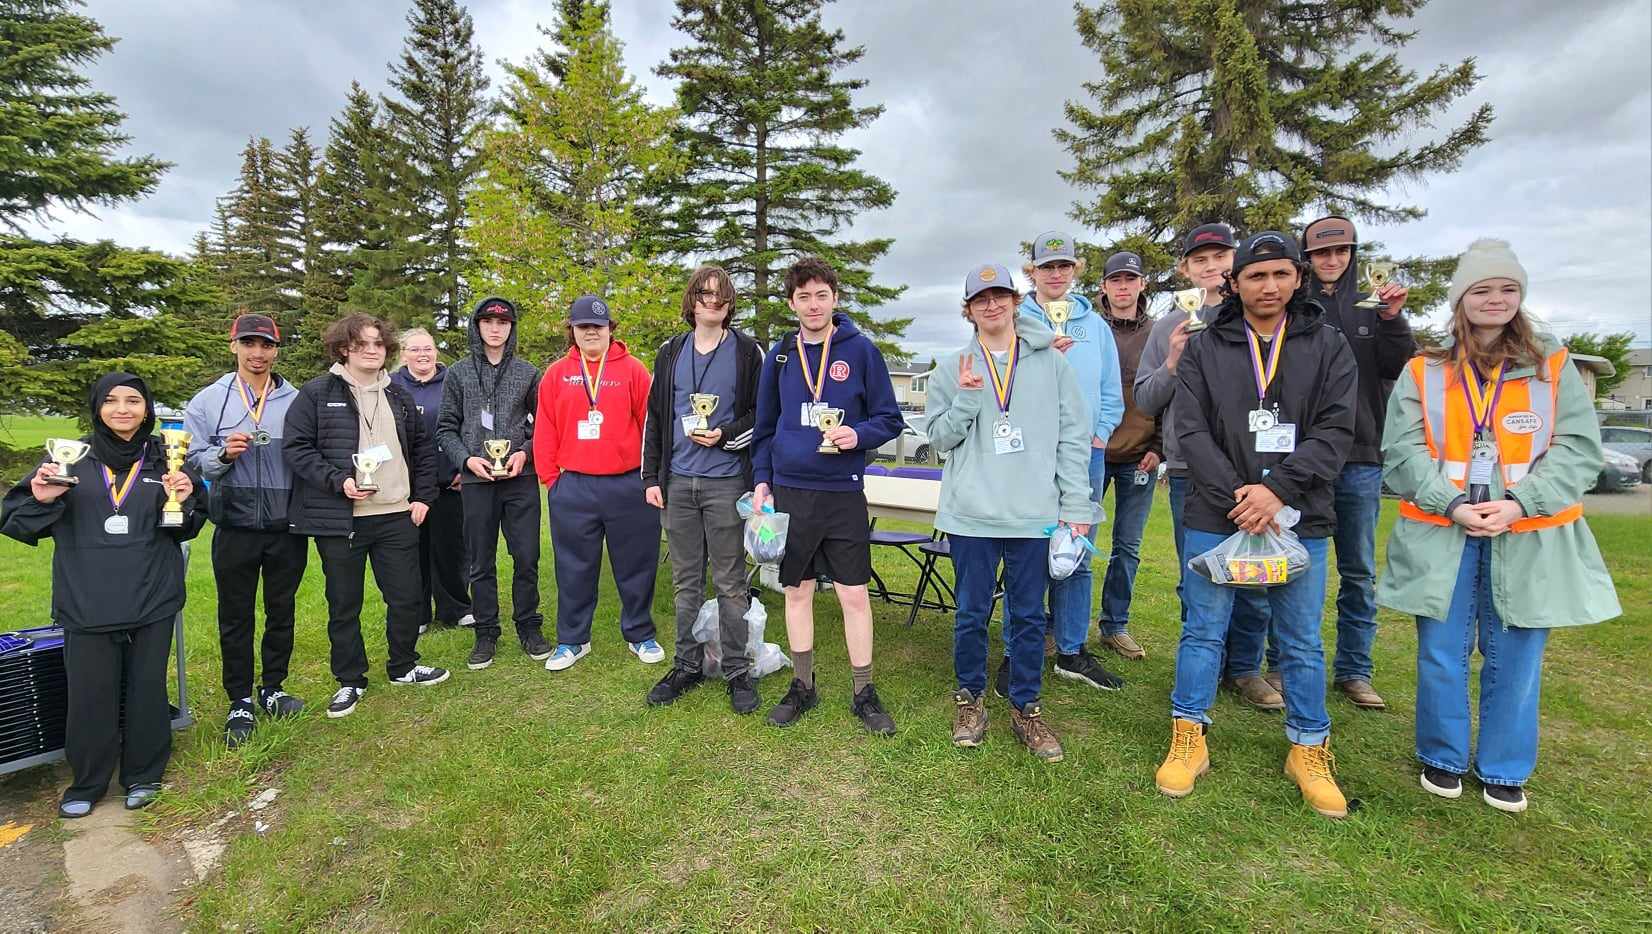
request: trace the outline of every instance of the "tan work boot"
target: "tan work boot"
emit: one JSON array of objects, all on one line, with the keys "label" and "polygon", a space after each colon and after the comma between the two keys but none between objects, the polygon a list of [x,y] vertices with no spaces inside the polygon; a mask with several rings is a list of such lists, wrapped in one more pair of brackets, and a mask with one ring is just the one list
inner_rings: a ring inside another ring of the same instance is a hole
[{"label": "tan work boot", "polygon": [[1263,675],[1263,680],[1277,692],[1282,695],[1283,689],[1283,682],[1282,673],[1277,670],[1271,670]]},{"label": "tan work boot", "polygon": [[1348,814],[1347,801],[1334,780],[1334,758],[1330,752],[1327,740],[1319,745],[1292,744],[1284,766],[1285,774],[1296,782],[1309,806],[1323,817],[1344,818]]},{"label": "tan work boot", "polygon": [[975,697],[966,689],[958,689],[953,696],[956,706],[952,734],[952,740],[955,746],[970,748],[977,747],[983,742],[988,720],[983,698]]},{"label": "tan work boot", "polygon": [[1210,770],[1210,761],[1206,744],[1203,724],[1175,717],[1169,753],[1155,774],[1156,787],[1165,795],[1176,798],[1185,797],[1193,791],[1196,780]]},{"label": "tan work boot", "polygon": [[1022,710],[1010,705],[1011,730],[1034,756],[1043,761],[1052,763],[1062,761],[1064,753],[1058,739],[1042,719],[1040,705],[1031,702]]},{"label": "tan work boot", "polygon": [[1132,637],[1127,631],[1111,635],[1103,633],[1100,637],[1100,644],[1128,660],[1140,660],[1145,658],[1145,651]]},{"label": "tan work boot", "polygon": [[1245,703],[1260,710],[1269,711],[1281,711],[1285,709],[1285,703],[1281,693],[1275,689],[1263,678],[1255,676],[1246,676],[1237,678],[1226,679],[1223,684]]},{"label": "tan work boot", "polygon": [[1362,678],[1336,682],[1336,687],[1356,706],[1362,709],[1375,710],[1385,710],[1387,705],[1384,699],[1376,693],[1368,680]]}]

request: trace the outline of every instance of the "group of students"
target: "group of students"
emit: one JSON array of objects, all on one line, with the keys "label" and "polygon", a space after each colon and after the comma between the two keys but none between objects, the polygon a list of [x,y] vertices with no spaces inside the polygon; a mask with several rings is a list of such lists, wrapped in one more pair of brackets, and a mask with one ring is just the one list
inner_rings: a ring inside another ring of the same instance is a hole
[{"label": "group of students", "polygon": [[[1538,684],[1547,629],[1607,620],[1620,610],[1580,504],[1602,458],[1591,399],[1558,344],[1526,316],[1526,274],[1505,243],[1478,240],[1460,260],[1451,284],[1449,342],[1416,355],[1397,284],[1361,293],[1353,223],[1329,216],[1294,235],[1270,230],[1240,240],[1222,223],[1189,231],[1177,267],[1203,305],[1149,316],[1140,256],[1112,254],[1095,304],[1072,290],[1085,268],[1069,235],[1052,230],[1034,240],[1025,296],[1005,265],[979,265],[965,275],[961,312],[974,332],[968,345],[939,359],[928,384],[927,433],[943,464],[937,519],[955,570],[953,743],[978,747],[987,737],[988,622],[1002,596],[1004,653],[994,680],[1016,739],[1042,761],[1060,761],[1064,749],[1039,706],[1046,653],[1055,675],[1109,691],[1124,684],[1088,651],[1094,584],[1086,558],[1070,576],[1052,581],[1046,556],[1052,531],[1095,543],[1106,489],[1116,497],[1098,627],[1099,645],[1127,660],[1146,657],[1128,629],[1134,578],[1160,465],[1168,475],[1182,606],[1168,753],[1155,776],[1162,793],[1181,798],[1211,766],[1206,734],[1219,684],[1262,709],[1284,709],[1288,774],[1314,810],[1332,818],[1348,813],[1333,773],[1320,624],[1331,541],[1340,577],[1334,683],[1358,707],[1384,707],[1370,680],[1377,604],[1416,616],[1418,633],[1417,753],[1426,790],[1455,798],[1472,768],[1492,806],[1519,811],[1536,754]],[[261,717],[291,717],[305,706],[285,691],[298,590],[313,538],[325,578],[335,718],[354,712],[369,682],[360,618],[368,564],[385,602],[390,685],[435,686],[450,672],[420,663],[417,638],[432,623],[473,626],[472,671],[494,663],[501,631],[495,564],[501,532],[512,563],[512,618],[523,654],[561,672],[588,655],[604,548],[619,595],[622,638],[641,663],[664,662],[651,613],[662,527],[669,547],[676,628],[673,662],[646,699],[665,706],[705,681],[706,650],[693,633],[709,578],[719,617],[721,675],[735,713],[756,711],[740,499],[791,516],[779,572],[794,676],[766,721],[785,728],[817,706],[812,609],[817,580],[829,580],[842,609],[854,715],[875,735],[897,730],[874,685],[871,543],[863,481],[870,453],[904,429],[884,356],[838,307],[837,272],[815,257],[789,268],[784,286],[798,325],[766,350],[734,327],[734,284],[717,266],[696,269],[681,299],[685,331],[659,347],[651,371],[631,355],[603,298],[580,296],[566,316],[567,353],[542,372],[516,353],[520,311],[508,298],[484,297],[470,316],[468,354],[443,367],[430,334],[351,313],[324,334],[331,369],[298,387],[275,372],[281,330],[269,315],[240,314],[229,333],[236,366],[187,405],[188,461],[170,470],[154,434],[155,403],[142,378],[113,372],[91,389],[89,455],[71,467],[72,486],[49,460],[4,497],[0,532],[29,543],[54,537],[53,618],[66,629],[71,784],[59,807],[66,818],[88,814],[118,767],[130,809],[153,800],[171,747],[164,678],[172,621],[185,599],[179,546],[210,520],[229,746],[245,742]],[[1310,566],[1284,583],[1250,590],[1213,583],[1187,564],[1235,532],[1279,531],[1291,514]],[[544,486],[557,583],[556,643],[545,638],[538,594],[540,498]],[[1380,587],[1374,567],[1376,517],[1383,483],[1403,499]],[[1470,756],[1469,658],[1476,644],[1484,655],[1479,752]],[[183,501],[183,524],[156,524],[168,492]],[[262,581],[265,628],[254,667],[255,603]]]}]

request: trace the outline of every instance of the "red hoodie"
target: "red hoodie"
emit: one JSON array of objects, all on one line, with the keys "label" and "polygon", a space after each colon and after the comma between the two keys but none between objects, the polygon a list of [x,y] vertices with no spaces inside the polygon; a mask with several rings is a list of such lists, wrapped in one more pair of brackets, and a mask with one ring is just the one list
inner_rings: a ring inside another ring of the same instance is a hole
[{"label": "red hoodie", "polygon": [[[541,483],[552,488],[563,470],[596,475],[613,475],[640,470],[643,428],[652,376],[643,364],[630,355],[624,341],[613,340],[603,363],[597,407],[603,416],[597,439],[579,439],[578,423],[587,420],[591,405],[585,388],[579,351],[571,347],[566,356],[550,365],[540,383],[533,441],[534,464]],[[598,367],[590,366],[595,379]]]}]

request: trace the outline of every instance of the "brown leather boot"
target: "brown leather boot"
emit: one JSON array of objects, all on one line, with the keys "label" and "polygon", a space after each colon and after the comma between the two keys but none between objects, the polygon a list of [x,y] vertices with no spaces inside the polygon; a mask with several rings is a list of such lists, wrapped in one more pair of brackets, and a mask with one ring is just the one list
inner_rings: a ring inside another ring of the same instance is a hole
[{"label": "brown leather boot", "polygon": [[1052,763],[1062,761],[1064,753],[1058,739],[1042,719],[1040,706],[1036,703],[1030,703],[1023,709],[1017,709],[1014,704],[1010,705],[1011,728],[1013,733],[1034,756],[1043,761]]},{"label": "brown leather boot", "polygon": [[956,707],[952,733],[952,740],[955,746],[971,748],[978,746],[983,742],[987,726],[988,718],[983,699],[974,696],[966,689],[959,689],[953,694]]},{"label": "brown leather boot", "polygon": [[1258,709],[1266,711],[1281,711],[1285,709],[1283,696],[1262,678],[1254,676],[1247,676],[1238,678],[1227,679],[1225,685],[1247,704]]},{"label": "brown leather boot", "polygon": [[1385,700],[1375,692],[1369,681],[1364,679],[1353,679],[1336,682],[1336,688],[1340,691],[1356,706],[1362,709],[1375,710],[1385,710],[1387,706]]}]

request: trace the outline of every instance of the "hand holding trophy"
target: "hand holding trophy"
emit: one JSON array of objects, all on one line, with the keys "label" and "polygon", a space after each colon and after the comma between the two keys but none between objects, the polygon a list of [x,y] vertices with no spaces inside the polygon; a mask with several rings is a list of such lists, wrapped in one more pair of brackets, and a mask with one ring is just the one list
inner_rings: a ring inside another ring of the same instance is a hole
[{"label": "hand holding trophy", "polygon": [[72,487],[79,483],[79,479],[69,473],[72,465],[83,459],[90,450],[90,445],[77,439],[62,439],[54,438],[46,441],[45,446],[48,456],[57,468],[57,473],[44,479],[45,483],[58,486]]},{"label": "hand holding trophy", "polygon": [[[180,470],[184,463],[192,436],[189,432],[177,429],[162,429],[160,433],[163,443],[167,472],[172,473]],[[167,502],[163,505],[160,521],[160,527],[173,528],[182,526],[184,521],[182,506],[175,491],[169,487],[167,491]]]},{"label": "hand holding trophy", "polygon": [[1045,307],[1045,314],[1050,322],[1055,335],[1059,337],[1066,336],[1066,324],[1070,320],[1073,302],[1063,299],[1048,302]]},{"label": "hand holding trophy", "polygon": [[509,477],[510,471],[504,460],[511,454],[511,443],[509,439],[497,439],[492,438],[483,440],[483,445],[485,452],[490,459],[489,472],[494,479],[503,479]]},{"label": "hand holding trophy", "polygon": [[358,452],[352,456],[352,462],[357,469],[356,486],[357,490],[364,493],[378,492],[379,487],[373,479],[374,472],[385,462],[378,454],[369,452]]},{"label": "hand holding trophy", "polygon": [[1356,303],[1356,307],[1367,308],[1381,307],[1385,304],[1377,295],[1392,280],[1397,270],[1397,263],[1382,261],[1374,261],[1366,264],[1365,281],[1369,293],[1366,298]]},{"label": "hand holding trophy", "polygon": [[827,438],[829,433],[843,424],[844,410],[840,408],[825,408],[819,411],[818,426],[822,433],[823,437],[822,443],[817,450],[820,453],[832,454],[841,453],[841,449]]},{"label": "hand holding trophy", "polygon": [[688,433],[692,436],[698,436],[710,433],[709,417],[714,413],[719,402],[719,397],[716,393],[690,393],[690,403],[693,413],[693,424]]},{"label": "hand holding trophy", "polygon": [[1199,317],[1199,311],[1204,307],[1207,296],[1207,289],[1197,287],[1174,292],[1173,296],[1176,306],[1189,315],[1185,330],[1189,333],[1195,332],[1206,327],[1206,322]]}]

